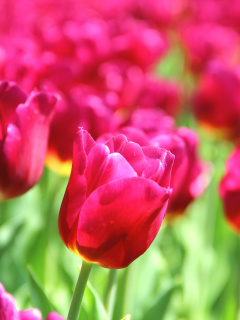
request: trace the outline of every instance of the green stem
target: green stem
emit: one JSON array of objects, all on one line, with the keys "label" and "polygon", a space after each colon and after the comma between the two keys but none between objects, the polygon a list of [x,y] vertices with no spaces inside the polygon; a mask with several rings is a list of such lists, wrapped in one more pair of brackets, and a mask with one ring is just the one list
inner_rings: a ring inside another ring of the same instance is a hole
[{"label": "green stem", "polygon": [[84,261],[83,260],[81,270],[79,276],[74,293],[72,299],[68,315],[67,320],[78,320],[79,315],[82,301],[85,289],[90,273],[92,266],[92,264]]}]

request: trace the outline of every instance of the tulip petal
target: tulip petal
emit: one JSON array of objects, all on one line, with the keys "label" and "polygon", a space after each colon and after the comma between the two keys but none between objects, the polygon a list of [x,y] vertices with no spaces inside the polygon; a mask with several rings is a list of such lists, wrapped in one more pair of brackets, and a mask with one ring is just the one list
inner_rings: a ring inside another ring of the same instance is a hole
[{"label": "tulip petal", "polygon": [[130,264],[132,261],[145,252],[154,239],[160,227],[165,213],[167,201],[169,197],[171,190],[160,187],[154,181],[134,177],[115,180],[96,189],[84,203],[79,220],[77,235],[76,251],[87,260],[95,262],[104,267],[113,268],[123,268]]},{"label": "tulip petal", "polygon": [[118,135],[109,140],[106,144],[110,148],[111,152],[118,152],[126,159],[136,172],[137,172],[138,176],[141,176],[143,171],[147,165],[148,163],[145,157],[141,147],[136,143],[132,142],[128,142],[126,137],[122,135]]},{"label": "tulip petal", "polygon": [[80,128],[77,135],[73,145],[73,159],[71,175],[69,181],[63,200],[60,211],[59,218],[59,232],[62,239],[66,246],[68,246],[71,250],[72,244],[75,241],[77,228],[78,218],[82,206],[86,198],[87,188],[85,173],[87,165],[87,155],[90,151],[95,145],[95,142],[87,132],[81,128]]},{"label": "tulip petal", "polygon": [[174,155],[170,152],[164,149],[159,148],[154,146],[148,146],[142,148],[145,155],[149,160],[149,164],[146,168],[143,175],[145,178],[149,178],[156,182],[160,185],[164,187],[169,187],[170,183],[171,173],[174,160]]},{"label": "tulip petal", "polygon": [[4,139],[4,138],[6,134],[8,125],[12,121],[14,117],[15,111],[18,105],[25,102],[27,98],[27,94],[23,91],[13,82],[2,81],[1,83],[0,81],[0,140]]},{"label": "tulip petal", "polygon": [[93,147],[88,155],[88,160],[87,167],[85,175],[87,180],[87,196],[97,188],[105,183],[109,182],[116,179],[127,177],[133,177],[138,175],[136,173],[131,166],[123,156],[119,153],[115,153],[109,154],[109,150],[107,146],[102,144],[98,144]]},{"label": "tulip petal", "polygon": [[118,152],[121,153],[121,151],[125,146],[125,145],[128,141],[127,142],[127,137],[121,134],[116,136],[115,136],[111,138],[111,139],[106,142],[106,144],[108,147],[110,151],[110,153]]},{"label": "tulip petal", "polygon": [[149,145],[149,139],[145,133],[141,129],[134,127],[129,126],[121,128],[121,133],[125,135],[127,137],[128,141],[132,141],[140,145],[141,146],[145,146]]}]

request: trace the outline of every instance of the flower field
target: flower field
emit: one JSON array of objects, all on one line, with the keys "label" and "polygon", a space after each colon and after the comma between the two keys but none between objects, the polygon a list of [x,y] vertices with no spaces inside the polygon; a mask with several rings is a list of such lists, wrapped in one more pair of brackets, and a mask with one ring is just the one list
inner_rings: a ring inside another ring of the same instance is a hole
[{"label": "flower field", "polygon": [[0,320],[234,320],[240,319],[240,92],[240,6],[237,0],[233,0],[230,7],[225,0],[170,0],[126,0],[116,3],[112,1],[79,0],[59,1],[1,0],[0,5]]}]

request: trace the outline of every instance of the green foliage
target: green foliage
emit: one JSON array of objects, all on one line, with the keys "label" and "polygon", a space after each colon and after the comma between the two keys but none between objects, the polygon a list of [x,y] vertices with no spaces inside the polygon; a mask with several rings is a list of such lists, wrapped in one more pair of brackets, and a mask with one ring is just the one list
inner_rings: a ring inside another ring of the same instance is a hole
[{"label": "green foliage", "polygon": [[80,315],[79,319],[84,320],[107,320],[107,314],[105,309],[97,293],[92,286],[89,282],[85,290],[84,298],[81,311],[80,310]]},{"label": "green foliage", "polygon": [[40,309],[42,313],[43,317],[45,317],[54,309],[47,297],[44,291],[36,277],[30,267],[28,268],[29,280],[29,290],[32,303],[32,305],[36,308]]}]

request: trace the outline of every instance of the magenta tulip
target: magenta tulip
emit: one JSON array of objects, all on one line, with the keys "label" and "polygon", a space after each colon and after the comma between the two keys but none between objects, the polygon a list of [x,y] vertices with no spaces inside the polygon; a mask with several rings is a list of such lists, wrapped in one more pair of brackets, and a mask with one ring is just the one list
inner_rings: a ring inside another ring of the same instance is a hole
[{"label": "magenta tulip", "polygon": [[173,189],[173,193],[169,203],[167,214],[172,217],[183,213],[189,204],[196,198],[202,195],[208,184],[209,180],[209,166],[198,158],[198,137],[194,131],[185,127],[181,127],[170,132],[163,132],[158,134],[153,138],[151,139],[150,143],[159,147],[167,149],[174,154],[175,158],[171,180],[171,186]]},{"label": "magenta tulip", "polygon": [[0,199],[3,200],[18,196],[28,191],[31,187],[35,185],[41,176],[43,169],[48,139],[49,127],[52,112],[57,99],[54,95],[44,92],[32,92],[29,96],[14,83],[4,81],[0,83],[0,165],[1,169],[0,176]]},{"label": "magenta tulip", "polygon": [[220,187],[220,194],[223,202],[224,210],[226,218],[229,223],[233,228],[235,230],[240,234],[240,201],[239,203],[240,195],[240,144],[238,146],[228,159],[226,165],[226,172],[221,182]]},{"label": "magenta tulip", "polygon": [[226,63],[232,63],[237,61],[238,55],[239,41],[239,37],[237,33],[233,29],[216,24],[212,23],[200,23],[202,24],[196,23],[188,25],[182,29],[180,33],[183,44],[185,48],[189,64],[192,71],[197,72],[202,71],[210,60],[217,59]]},{"label": "magenta tulip", "polygon": [[124,268],[146,251],[156,236],[158,232],[165,214],[171,190],[169,187],[171,171],[174,157],[169,151],[151,146],[142,148],[138,144],[128,142],[124,135],[115,136],[104,144],[96,143],[85,130],[80,129],[74,144],[72,172],[70,178],[60,211],[59,222],[60,236],[67,247],[74,253],[86,260],[108,268]]},{"label": "magenta tulip", "polygon": [[193,96],[193,106],[195,115],[200,124],[209,131],[221,137],[234,139],[239,136],[240,132],[240,76],[238,68],[231,68],[219,62],[211,62],[201,75],[200,82]]},{"label": "magenta tulip", "polygon": [[[42,315],[40,311],[38,309],[34,308],[29,309],[21,311],[18,311],[17,308],[16,303],[14,298],[10,293],[6,292],[4,287],[0,282],[0,320],[42,320]],[[64,320],[64,318],[55,312],[50,312],[46,319],[47,320]]]}]

